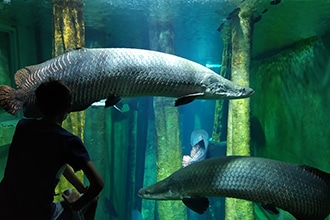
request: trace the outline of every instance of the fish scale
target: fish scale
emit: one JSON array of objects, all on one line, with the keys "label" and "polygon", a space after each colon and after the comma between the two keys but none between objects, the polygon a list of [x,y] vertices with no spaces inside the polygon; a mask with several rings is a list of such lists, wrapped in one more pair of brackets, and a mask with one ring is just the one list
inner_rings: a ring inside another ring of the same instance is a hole
[{"label": "fish scale", "polygon": [[139,191],[139,196],[146,199],[180,199],[209,196],[213,196],[230,197],[244,199],[264,204],[269,204],[287,211],[299,219],[310,220],[323,219],[330,214],[330,174],[324,172],[314,168],[302,165],[297,165],[269,159],[253,157],[238,157],[232,156],[209,159],[192,164],[175,172],[167,178],[153,185],[144,188]]}]

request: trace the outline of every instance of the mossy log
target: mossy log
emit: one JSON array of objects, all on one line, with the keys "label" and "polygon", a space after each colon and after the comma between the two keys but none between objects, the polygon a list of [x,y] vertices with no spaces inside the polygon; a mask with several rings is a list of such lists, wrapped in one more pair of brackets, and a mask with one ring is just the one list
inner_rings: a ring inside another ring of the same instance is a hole
[{"label": "mossy log", "polygon": [[[181,146],[179,116],[178,109],[173,107],[173,99],[158,97],[154,97],[155,128],[156,128],[157,158],[157,181],[158,181],[167,177],[181,167],[182,150]],[[150,39],[150,45],[151,49],[160,51],[162,52],[174,54],[174,33],[172,23],[170,20],[166,21],[161,21],[155,20],[149,33]],[[185,207],[181,201],[158,201],[158,214],[159,220],[186,219],[187,216]]]},{"label": "mossy log", "polygon": [[[247,11],[241,10],[238,15],[232,19],[231,36],[232,53],[231,66],[232,71],[231,74],[231,80],[243,86],[249,86],[250,63],[251,55],[251,40],[252,35],[251,18],[250,14]],[[250,130],[249,113],[250,115],[249,99],[241,99],[237,100],[231,100],[229,103],[227,145],[227,155],[250,155]],[[241,219],[254,220],[253,203],[248,201],[230,198],[226,198],[225,211],[225,218],[230,220]]]},{"label": "mossy log", "polygon": [[[85,32],[83,16],[83,2],[80,0],[53,0],[53,50],[52,52],[53,56],[59,55],[70,49],[84,47],[85,45]],[[71,113],[68,118],[64,121],[63,126],[66,129],[78,136],[83,140],[84,134],[85,116],[85,112],[77,112],[75,113]],[[60,194],[65,190],[73,187],[62,177],[58,185],[55,190],[55,194]],[[78,175],[83,181],[83,173],[79,171]],[[55,201],[63,199],[59,196],[55,198]]]}]

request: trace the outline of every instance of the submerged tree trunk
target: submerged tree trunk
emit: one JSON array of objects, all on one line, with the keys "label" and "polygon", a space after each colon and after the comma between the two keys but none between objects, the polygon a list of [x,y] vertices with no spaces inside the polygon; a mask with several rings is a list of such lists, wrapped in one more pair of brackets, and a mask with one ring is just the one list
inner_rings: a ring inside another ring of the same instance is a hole
[{"label": "submerged tree trunk", "polygon": [[[53,56],[57,56],[63,53],[69,49],[83,47],[85,46],[85,32],[83,16],[83,5],[82,0],[53,0],[53,50],[52,52]],[[71,113],[68,118],[64,121],[63,126],[66,129],[78,136],[83,140],[84,136],[85,114],[84,112],[77,112],[75,113]],[[56,188],[55,193],[60,194],[65,190],[73,187],[64,179],[66,178],[61,178],[61,180]],[[83,173],[79,171],[78,176],[83,180]],[[60,196],[54,199],[56,200],[60,200],[63,198]]]}]

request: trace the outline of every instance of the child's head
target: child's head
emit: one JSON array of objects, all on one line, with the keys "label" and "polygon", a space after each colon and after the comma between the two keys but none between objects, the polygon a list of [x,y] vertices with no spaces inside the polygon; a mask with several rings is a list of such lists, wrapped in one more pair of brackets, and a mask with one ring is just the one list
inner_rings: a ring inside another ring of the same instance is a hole
[{"label": "child's head", "polygon": [[37,88],[35,93],[36,95],[36,105],[39,111],[45,116],[49,117],[53,117],[60,116],[66,114],[70,110],[72,99],[72,95],[70,89],[60,81],[56,80],[51,80],[51,79],[43,83]]}]

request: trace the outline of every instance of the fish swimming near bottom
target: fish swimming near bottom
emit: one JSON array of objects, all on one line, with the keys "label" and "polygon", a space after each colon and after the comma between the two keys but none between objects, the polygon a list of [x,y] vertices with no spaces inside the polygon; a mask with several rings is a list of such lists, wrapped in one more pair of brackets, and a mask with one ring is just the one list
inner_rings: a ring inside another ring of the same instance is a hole
[{"label": "fish swimming near bottom", "polygon": [[292,214],[295,218],[303,220],[322,220],[330,214],[330,174],[324,172],[315,168],[304,165],[296,165],[280,161],[255,157],[231,156],[229,157],[221,157],[203,160],[180,169],[165,179],[152,185],[139,190],[138,195],[144,199],[167,200],[182,200],[187,207],[201,214],[205,212],[209,205],[208,196],[213,196],[230,197],[248,200],[266,205],[270,205],[274,207],[280,208]]},{"label": "fish swimming near bottom", "polygon": [[154,96],[158,96],[173,97],[177,98],[175,106],[186,104],[196,99],[232,99],[245,98],[250,96],[255,92],[250,88],[244,87],[234,83],[222,77],[204,66],[194,62],[177,56],[159,52],[139,49],[121,48],[108,48],[88,49],[84,48],[70,51],[58,56],[43,63],[23,68],[17,71],[15,75],[16,90],[6,85],[0,85],[0,106],[5,110],[11,114],[16,114],[20,109],[24,109],[24,116],[29,117],[36,117],[38,112],[34,108],[35,90],[42,83],[50,78],[63,81],[71,90],[73,94],[73,111],[80,111],[85,109],[93,103],[102,99],[107,99],[105,103],[106,107],[114,105],[123,97]]}]

